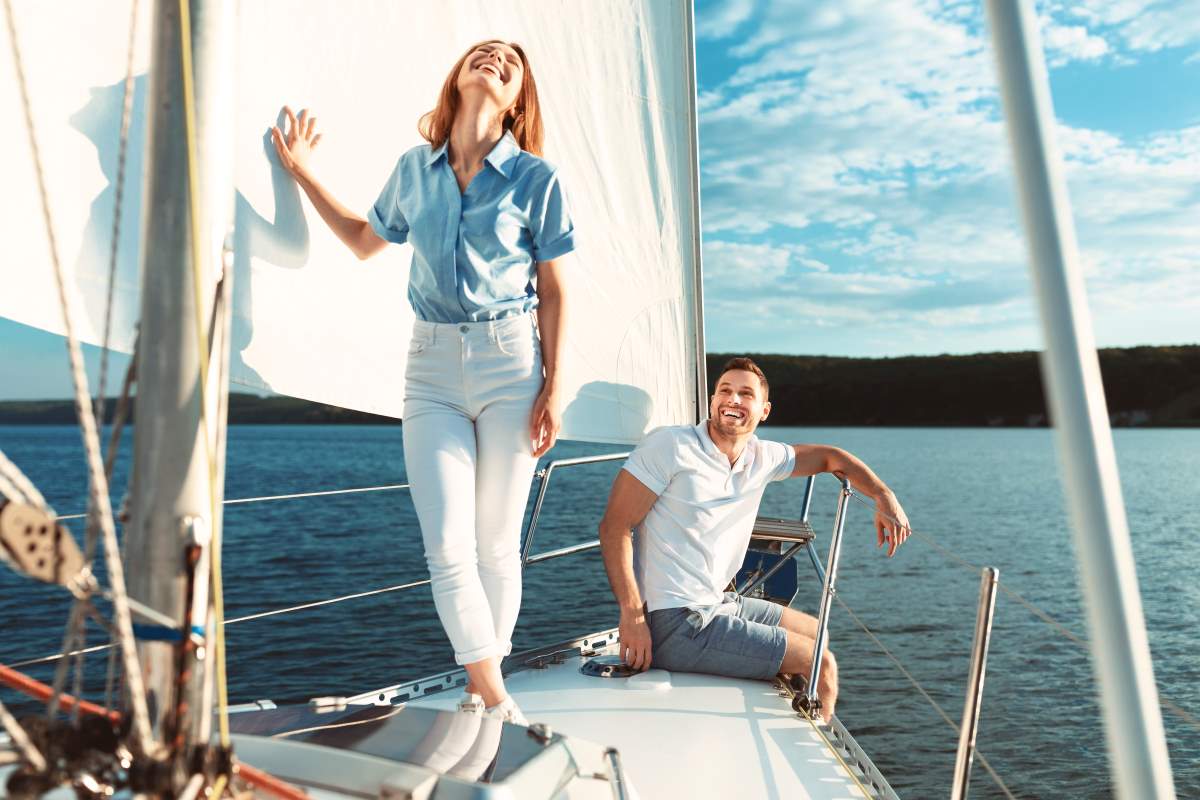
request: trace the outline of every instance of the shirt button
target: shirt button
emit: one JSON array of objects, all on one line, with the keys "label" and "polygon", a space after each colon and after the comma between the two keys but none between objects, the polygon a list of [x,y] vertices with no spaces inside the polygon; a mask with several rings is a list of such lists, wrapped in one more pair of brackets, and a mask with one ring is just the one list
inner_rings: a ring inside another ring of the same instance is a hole
[{"label": "shirt button", "polygon": [[467,325],[461,325],[459,329],[461,333],[467,333],[469,329]]}]

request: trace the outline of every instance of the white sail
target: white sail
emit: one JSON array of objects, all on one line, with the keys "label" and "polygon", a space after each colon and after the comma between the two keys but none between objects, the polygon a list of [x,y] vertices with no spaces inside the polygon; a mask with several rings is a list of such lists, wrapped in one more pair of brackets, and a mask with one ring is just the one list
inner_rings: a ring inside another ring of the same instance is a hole
[{"label": "white sail", "polygon": [[[689,4],[656,0],[601,2],[530,0],[463,0],[426,4],[384,2],[306,3],[261,0],[239,7],[237,115],[233,121],[237,150],[233,357],[234,383],[399,418],[411,311],[406,300],[409,247],[399,245],[362,264],[337,241],[274,161],[267,136],[283,104],[314,110],[324,134],[314,166],[320,178],[344,203],[366,214],[401,152],[420,142],[415,121],[432,106],[448,69],[469,44],[492,37],[520,42],[529,54],[546,120],[546,157],[561,170],[577,229],[578,250],[569,257],[570,319],[565,358],[565,438],[630,443],[652,426],[697,420],[701,378],[694,123]],[[129,15],[129,4],[17,0],[15,11],[58,239],[85,342],[102,341]],[[28,145],[20,125],[9,124],[0,133],[0,166],[7,182],[0,208],[0,230],[6,253],[0,264],[0,315],[50,331],[62,332]],[[113,325],[114,347],[130,350],[135,321],[149,13],[138,26],[135,95]],[[6,38],[1,45],[0,107],[11,122],[21,118],[17,83]]]}]

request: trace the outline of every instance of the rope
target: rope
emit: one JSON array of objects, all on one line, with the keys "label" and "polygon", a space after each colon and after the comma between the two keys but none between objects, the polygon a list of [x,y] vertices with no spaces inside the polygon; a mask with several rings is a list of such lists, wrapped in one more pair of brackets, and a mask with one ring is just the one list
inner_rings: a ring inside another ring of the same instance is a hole
[{"label": "rope", "polygon": [[852,768],[843,758],[836,747],[829,739],[814,718],[805,709],[800,709],[799,713],[807,720],[812,728],[822,740],[830,753],[834,756],[862,793],[863,798],[871,798],[873,795],[859,779]]},{"label": "rope", "polygon": [[75,336],[70,301],[67,294],[65,277],[59,257],[50,206],[18,41],[11,0],[4,0],[6,19],[19,86],[26,130],[28,136],[59,299],[63,314],[76,405],[88,467],[90,497],[99,514],[110,581],[115,594],[114,609],[132,703],[134,745],[144,745],[152,740],[144,685],[137,656],[129,609],[124,600],[126,595],[123,568],[120,558],[107,483],[100,455],[99,437],[88,391],[80,344]]},{"label": "rope", "polygon": [[[999,589],[1010,598],[1024,607],[1044,623],[1054,629],[1084,652],[1091,651],[1088,642],[1022,595],[1001,582],[996,582]],[[978,574],[982,568],[968,561],[939,543],[930,536],[909,528],[912,536],[926,543],[946,558],[974,574]],[[1200,719],[1164,695],[1159,691],[1159,704],[1196,729],[1200,730]],[[876,513],[880,513],[873,504],[869,503],[852,490],[851,496],[861,504]],[[896,524],[900,523],[885,512],[884,516]]]},{"label": "rope", "polygon": [[[100,356],[100,376],[96,388],[95,410],[97,425],[104,426],[104,396],[108,390],[108,366],[109,340],[113,330],[113,293],[116,283],[116,264],[121,242],[121,211],[125,198],[125,165],[130,143],[130,119],[133,114],[133,46],[137,40],[138,0],[133,0],[130,9],[130,34],[125,59],[125,83],[121,90],[121,125],[118,134],[118,155],[116,159],[116,195],[113,205],[113,233],[108,252],[108,288],[104,302],[104,333]],[[96,541],[100,532],[100,521],[97,517],[95,507],[90,507],[84,546],[84,564],[90,565],[96,557]],[[109,443],[108,456],[104,461],[104,480],[113,480],[113,460],[120,435],[120,428],[115,428]],[[81,648],[76,658],[76,677],[74,691],[78,697],[83,686],[84,652]],[[76,635],[80,646],[86,642],[86,630],[79,630]],[[74,721],[78,722],[78,708],[74,714]],[[122,393],[122,403],[128,397]]]},{"label": "rope", "polygon": [[[839,595],[835,599],[882,652],[889,658],[912,685],[929,703],[949,726],[954,730],[956,737],[959,733],[959,727],[929,693],[923,688],[917,680],[862,621]],[[980,751],[976,748],[975,756],[988,773],[999,788],[1009,800],[1017,799]]]},{"label": "rope", "polygon": [[109,269],[104,319],[104,330],[99,371],[98,390],[95,402],[95,413],[102,427],[104,423],[104,407],[110,346],[111,321],[115,282],[118,259],[129,132],[133,101],[134,77],[134,57],[138,10],[138,0],[133,0],[131,6],[127,53],[126,71],[123,87],[123,99],[119,135],[118,167],[116,176],[113,224],[110,247]]},{"label": "rope", "polygon": [[0,491],[11,500],[28,504],[42,510],[52,513],[46,501],[34,485],[13,462],[11,462],[0,449]]},{"label": "rope", "polygon": [[23,757],[35,771],[41,773],[46,771],[47,763],[40,752],[28,737],[23,728],[7,709],[1,700],[0,703],[0,724],[4,729]]},{"label": "rope", "polygon": [[[211,597],[215,636],[214,651],[219,739],[220,746],[228,751],[231,745],[228,715],[228,694],[224,629],[224,609],[221,564],[221,537],[218,496],[218,467],[208,421],[207,402],[209,371],[209,344],[203,324],[204,292],[202,282],[203,242],[198,196],[199,185],[193,54],[191,48],[191,18],[189,0],[179,0],[180,26],[180,54],[187,153],[189,213],[191,238],[194,315],[200,377],[199,388],[200,426],[205,445],[209,485],[211,541],[209,546],[210,562]],[[223,795],[229,777],[223,773],[217,777],[211,796],[217,800]]]},{"label": "rope", "polygon": [[123,382],[121,394],[111,424],[112,428],[105,463],[105,474],[111,480],[116,458],[118,454],[120,441],[128,418],[128,413],[133,385],[136,379],[136,363],[140,342],[140,336],[134,341],[133,356],[127,368]]}]

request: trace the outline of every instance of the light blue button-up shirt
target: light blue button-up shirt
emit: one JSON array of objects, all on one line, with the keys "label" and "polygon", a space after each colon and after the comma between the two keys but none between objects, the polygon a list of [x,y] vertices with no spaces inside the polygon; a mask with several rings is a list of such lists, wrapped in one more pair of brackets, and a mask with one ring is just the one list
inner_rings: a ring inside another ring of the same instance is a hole
[{"label": "light blue button-up shirt", "polygon": [[373,229],[382,239],[395,243],[410,242],[414,251],[409,279],[408,297],[418,319],[431,322],[452,323],[499,319],[528,312],[538,305],[533,283],[537,262],[558,258],[574,250],[574,228],[556,169],[544,160],[522,150],[510,133],[506,133],[485,158],[485,164],[462,193],[448,159],[446,143],[434,150],[426,143],[403,154],[367,217]]}]

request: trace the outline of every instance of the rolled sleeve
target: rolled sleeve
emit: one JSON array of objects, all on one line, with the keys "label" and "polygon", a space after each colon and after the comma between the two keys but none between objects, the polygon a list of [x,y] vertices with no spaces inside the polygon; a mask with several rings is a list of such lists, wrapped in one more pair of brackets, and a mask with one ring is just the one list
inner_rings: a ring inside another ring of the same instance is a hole
[{"label": "rolled sleeve", "polygon": [[400,208],[401,172],[402,159],[397,164],[375,203],[367,214],[367,219],[373,230],[380,238],[392,243],[401,244],[407,242],[409,230],[408,222]]},{"label": "rolled sleeve", "polygon": [[795,466],[795,449],[790,445],[774,442],[768,442],[768,453],[774,459],[778,460],[778,464],[772,472],[770,480],[777,481],[789,478],[794,470]]},{"label": "rolled sleeve", "polygon": [[558,258],[575,250],[575,231],[567,200],[557,172],[551,175],[540,203],[535,208],[530,220],[530,226],[533,242],[533,258],[536,263]]}]

